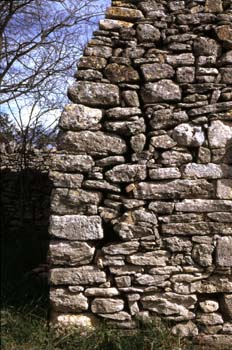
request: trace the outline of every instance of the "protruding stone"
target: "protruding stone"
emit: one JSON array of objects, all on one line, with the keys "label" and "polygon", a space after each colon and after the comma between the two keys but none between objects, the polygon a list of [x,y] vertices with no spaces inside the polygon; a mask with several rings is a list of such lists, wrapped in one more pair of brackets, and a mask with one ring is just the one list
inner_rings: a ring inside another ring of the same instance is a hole
[{"label": "protruding stone", "polygon": [[70,99],[75,103],[82,104],[86,105],[90,107],[113,107],[119,105],[120,98],[119,97],[119,89],[116,85],[101,83],[82,81],[80,81],[75,83],[69,88],[68,93]]},{"label": "protruding stone", "polygon": [[198,147],[202,145],[204,142],[205,138],[204,133],[201,127],[195,126],[186,123],[182,123],[184,124],[181,124],[176,127],[175,128],[173,132],[173,138],[179,145],[184,146]]},{"label": "protruding stone", "polygon": [[49,230],[50,235],[60,238],[79,241],[88,240],[94,240],[103,238],[102,220],[101,220],[100,216],[95,216],[73,215],[67,215],[63,216],[51,216],[50,221],[50,232]]},{"label": "protruding stone", "polygon": [[106,18],[121,20],[123,20],[133,22],[140,19],[144,17],[141,11],[134,9],[127,8],[123,7],[109,7],[106,11]]},{"label": "protruding stone", "polygon": [[156,83],[148,83],[144,85],[141,92],[142,98],[144,103],[148,104],[153,103],[170,101],[171,102],[177,102],[181,100],[181,92],[180,87],[170,80],[164,80],[161,80]]},{"label": "protruding stone", "polygon": [[92,303],[91,308],[92,312],[95,313],[101,314],[104,313],[113,313],[122,311],[124,307],[124,301],[120,299],[113,299],[109,298],[103,299],[105,298],[95,298]]}]

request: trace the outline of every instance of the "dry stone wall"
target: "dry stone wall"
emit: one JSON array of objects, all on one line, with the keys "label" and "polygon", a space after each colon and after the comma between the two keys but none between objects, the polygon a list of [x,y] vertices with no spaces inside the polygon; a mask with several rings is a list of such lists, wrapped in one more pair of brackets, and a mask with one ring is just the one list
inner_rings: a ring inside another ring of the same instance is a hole
[{"label": "dry stone wall", "polygon": [[68,95],[73,103],[66,106],[60,120],[59,151],[52,159],[51,176],[55,186],[52,197],[50,260],[52,267],[50,272],[52,320],[62,325],[91,325],[98,319],[105,319],[112,327],[135,328],[135,318],[157,316],[174,322],[173,332],[208,343],[210,347],[224,346],[231,350],[232,338],[232,86],[232,5],[230,0],[141,1],[113,1],[94,36],[90,41],[78,63],[75,83],[69,88]]}]

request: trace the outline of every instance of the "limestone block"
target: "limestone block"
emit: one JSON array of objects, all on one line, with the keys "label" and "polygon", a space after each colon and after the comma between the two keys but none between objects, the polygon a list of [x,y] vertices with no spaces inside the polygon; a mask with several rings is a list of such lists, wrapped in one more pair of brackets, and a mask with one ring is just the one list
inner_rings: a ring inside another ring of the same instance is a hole
[{"label": "limestone block", "polygon": [[87,180],[83,182],[83,187],[86,189],[100,190],[105,191],[109,191],[113,192],[120,193],[121,191],[120,187],[116,185],[112,185],[112,184],[106,181],[102,180]]},{"label": "limestone block", "polygon": [[97,288],[91,287],[93,288],[87,288],[84,293],[86,295],[84,296],[95,297],[104,297],[102,298],[113,297],[119,295],[119,291],[115,288],[114,287],[110,288]]},{"label": "limestone block", "polygon": [[106,65],[107,64],[107,60],[106,59],[102,57],[88,56],[85,56],[81,57],[78,63],[78,68],[81,69],[94,69],[99,70],[103,69]]},{"label": "limestone block", "polygon": [[165,251],[159,250],[160,251],[155,251],[144,253],[138,253],[127,257],[127,262],[128,262],[134,265],[138,265],[145,266],[143,265],[160,266],[164,266],[166,265],[169,258],[169,253]]},{"label": "limestone block", "polygon": [[81,189],[76,190],[70,189],[55,189],[52,193],[51,207],[52,213],[57,214],[63,215],[70,214],[76,214],[86,212],[90,205],[97,205],[100,201],[102,197],[102,193],[91,191],[92,192],[85,191]]},{"label": "limestone block", "polygon": [[232,48],[232,25],[230,24],[226,24],[216,27],[216,33],[219,40],[223,41],[228,44],[230,49]]},{"label": "limestone block", "polygon": [[146,136],[143,134],[141,133],[131,137],[130,142],[132,149],[136,152],[142,152],[144,148],[146,141]]},{"label": "limestone block", "polygon": [[49,247],[49,260],[50,264],[55,265],[64,265],[71,266],[89,264],[92,260],[94,255],[95,249],[85,242],[77,242],[55,241],[51,241]]},{"label": "limestone block", "polygon": [[169,179],[176,179],[181,178],[181,174],[178,168],[174,168],[175,167],[171,168],[164,168],[150,169],[149,172],[149,177],[154,180]]},{"label": "limestone block", "polygon": [[217,13],[223,12],[223,5],[222,0],[206,0],[205,6],[205,10],[208,12]]},{"label": "limestone block", "polygon": [[103,57],[107,59],[111,57],[112,55],[112,48],[110,46],[106,46],[100,45],[102,46],[87,46],[84,51],[84,55],[86,56],[90,56]]},{"label": "limestone block", "polygon": [[221,302],[222,306],[221,304],[224,313],[225,313],[227,319],[232,319],[232,294],[223,294],[221,300]]},{"label": "limestone block", "polygon": [[79,81],[74,83],[68,90],[68,95],[72,102],[85,105],[91,107],[104,107],[108,106],[109,107],[113,107],[119,105],[119,89],[116,85],[101,83],[83,81]]},{"label": "limestone block", "polygon": [[213,191],[213,186],[205,180],[181,180],[177,179],[179,180],[168,181],[164,183],[160,182],[155,183],[145,182],[138,183],[133,192],[136,199],[175,199],[173,198],[179,199],[184,198],[201,196],[203,198],[210,198]]},{"label": "limestone block", "polygon": [[62,135],[59,141],[59,147],[70,152],[74,152],[87,153],[90,155],[106,155],[115,154],[120,155],[126,152],[127,147],[125,141],[121,138],[117,136],[107,134],[100,131],[95,132],[91,131],[86,131],[74,132],[68,131]]},{"label": "limestone block", "polygon": [[[220,70],[221,76],[222,74],[221,82],[225,84],[231,84],[232,82],[232,68],[228,67],[226,68],[221,68]],[[231,44],[232,42],[232,29],[231,31]]]},{"label": "limestone block", "polygon": [[124,307],[124,301],[120,299],[104,298],[95,298],[92,303],[91,308],[92,312],[95,313],[101,314],[104,313],[113,313],[122,311]]},{"label": "limestone block", "polygon": [[187,199],[175,204],[175,207],[176,211],[191,212],[211,212],[224,211],[228,212],[232,211],[232,201],[228,200],[213,200],[197,199],[191,200],[193,199]]},{"label": "limestone block", "polygon": [[204,133],[201,127],[197,126],[193,126],[189,124],[185,123],[183,123],[174,128],[173,134],[173,138],[179,145],[184,146],[198,147],[202,145],[204,143],[205,139]]},{"label": "limestone block", "polygon": [[166,166],[180,166],[187,163],[191,162],[193,158],[192,157],[191,153],[185,149],[178,151],[172,150],[164,152],[161,155],[161,163]]},{"label": "limestone block", "polygon": [[120,30],[122,28],[131,28],[133,25],[133,23],[125,21],[110,19],[103,19],[105,20],[100,20],[100,29],[105,30]]},{"label": "limestone block", "polygon": [[175,126],[181,123],[188,121],[188,116],[186,112],[185,111],[175,112],[169,109],[160,109],[162,110],[154,111],[152,114],[152,118],[150,122],[151,127],[155,130],[164,129],[174,126]]},{"label": "limestone block", "polygon": [[61,172],[71,172],[69,173],[81,172],[85,173],[90,171],[94,164],[94,162],[91,156],[85,155],[78,155],[58,154],[54,154],[51,158],[50,165],[50,169]]},{"label": "limestone block", "polygon": [[112,63],[108,65],[107,66],[104,71],[105,76],[113,83],[131,83],[139,81],[139,75],[137,71],[133,68],[131,66],[121,65],[116,63]]},{"label": "limestone block", "polygon": [[225,111],[230,110],[232,106],[232,102],[230,101],[228,102],[223,102],[206,105],[202,107],[199,107],[191,109],[188,113],[190,117],[207,114],[211,114]]},{"label": "limestone block", "polygon": [[166,243],[168,249],[172,252],[190,252],[192,248],[192,244],[190,240],[185,238],[175,237],[171,237],[164,239],[165,244]]},{"label": "limestone block", "polygon": [[84,177],[82,174],[68,174],[52,171],[50,171],[49,176],[54,186],[54,187],[65,188],[71,188],[76,189],[81,187]]},{"label": "limestone block", "polygon": [[213,260],[213,256],[212,256],[214,249],[215,248],[211,245],[207,244],[195,244],[192,251],[192,258],[193,258],[195,262],[204,267],[207,267],[212,265]]},{"label": "limestone block", "polygon": [[180,83],[190,83],[194,82],[195,78],[195,68],[193,67],[179,67],[178,66],[176,75],[177,77],[177,81]]},{"label": "limestone block", "polygon": [[52,313],[51,320],[52,325],[54,325],[60,331],[63,333],[65,331],[69,331],[73,329],[80,331],[85,333],[86,331],[95,329],[98,323],[98,321],[96,317],[92,314],[85,313],[83,314],[60,314]]},{"label": "limestone block", "polygon": [[174,55],[166,55],[166,62],[172,66],[176,67],[179,66],[189,66],[194,65],[195,61],[195,58],[193,54],[191,53],[182,53],[184,54]]},{"label": "limestone block", "polygon": [[142,114],[142,112],[140,108],[136,107],[117,107],[109,109],[106,112],[106,117],[110,119],[115,119],[115,120],[119,119],[120,120],[127,119],[134,116],[138,116]]},{"label": "limestone block", "polygon": [[165,134],[164,135],[154,136],[151,138],[150,143],[152,146],[156,148],[167,149],[173,148],[177,144],[169,135]]},{"label": "limestone block", "polygon": [[115,321],[131,321],[131,315],[128,313],[124,311],[121,311],[116,313],[112,313],[98,314],[98,315],[103,318]]},{"label": "limestone block", "polygon": [[199,304],[202,311],[206,313],[211,313],[217,311],[219,308],[219,303],[213,300],[206,300],[199,303]]},{"label": "limestone block", "polygon": [[116,255],[120,254],[125,255],[129,255],[134,253],[137,252],[137,251],[139,247],[139,242],[135,241],[129,241],[131,242],[118,243],[114,243],[107,245],[102,248],[103,253],[111,255]]},{"label": "limestone block", "polygon": [[145,132],[146,127],[145,125],[144,118],[142,118],[134,117],[127,121],[115,121],[109,122],[111,121],[106,121],[104,124],[105,129],[110,132],[112,133],[116,133],[125,136],[123,135],[129,136],[137,134],[141,132]]},{"label": "limestone block", "polygon": [[136,9],[132,9],[123,7],[117,7],[113,6],[115,7],[109,7],[106,11],[106,18],[112,19],[123,20],[133,22],[138,20],[144,17],[141,11]]},{"label": "limestone block", "polygon": [[225,234],[229,235],[232,234],[232,228],[230,224],[231,223],[225,223],[207,222],[201,221],[203,222],[176,223],[162,224],[162,232],[163,234],[172,235],[206,235],[206,234],[210,235],[214,233],[215,234]]},{"label": "limestone block", "polygon": [[146,42],[155,42],[159,41],[161,35],[159,30],[155,27],[150,24],[138,24],[137,29],[137,35],[138,41],[143,43]]},{"label": "limestone block", "polygon": [[175,72],[171,65],[169,65],[164,63],[162,64],[158,63],[154,63],[152,64],[145,64],[141,66],[141,70],[145,81],[150,82],[156,81],[162,79],[168,79],[172,78],[175,74]]},{"label": "limestone block", "polygon": [[102,239],[104,235],[102,225],[102,221],[100,216],[92,216],[76,215],[72,215],[56,216],[54,215],[50,217],[50,223],[49,234],[55,237],[77,241],[90,240]]},{"label": "limestone block", "polygon": [[200,293],[208,294],[215,293],[230,293],[232,289],[232,275],[226,276],[215,275],[201,281],[201,283],[197,289],[197,292]]},{"label": "limestone block", "polygon": [[232,266],[232,237],[220,237],[218,240],[217,246],[216,249],[216,262],[218,266],[226,267],[227,266]]},{"label": "limestone block", "polygon": [[59,124],[59,125],[62,129],[75,131],[84,130],[97,130],[100,128],[100,124],[99,124],[102,118],[102,111],[99,109],[86,107],[86,106],[75,104],[70,104],[65,107],[60,119]]},{"label": "limestone block", "polygon": [[218,56],[220,52],[220,45],[213,39],[211,39],[207,37],[198,37],[194,42],[194,52],[196,56]]},{"label": "limestone block", "polygon": [[154,83],[149,83],[145,84],[143,88],[142,87],[141,95],[144,103],[148,104],[153,103],[170,101],[171,102],[177,102],[181,100],[181,92],[180,87],[170,80],[164,79]]},{"label": "limestone block", "polygon": [[125,102],[128,107],[139,107],[140,105],[140,104],[137,92],[132,90],[127,90],[122,92],[122,96]]},{"label": "limestone block", "polygon": [[156,213],[161,214],[171,214],[173,212],[174,208],[174,203],[170,202],[166,202],[156,201],[154,202],[150,202],[148,208]]},{"label": "limestone block", "polygon": [[184,178],[195,178],[216,179],[229,177],[232,177],[232,167],[230,167],[226,165],[222,165],[211,163],[205,164],[189,163],[183,167],[182,172]]},{"label": "limestone block", "polygon": [[180,337],[192,337],[197,336],[199,332],[197,326],[191,321],[186,322],[188,323],[182,323],[178,324],[172,328],[172,333]]},{"label": "limestone block", "polygon": [[121,164],[123,165],[118,165],[113,168],[113,169],[106,172],[105,175],[108,180],[114,182],[129,182],[143,180],[146,178],[146,166],[142,165],[134,164]]},{"label": "limestone block", "polygon": [[97,268],[98,267],[87,265],[89,266],[84,266],[76,268],[55,268],[50,270],[50,283],[53,285],[91,285],[95,284],[104,283],[106,282],[106,276],[105,272],[104,272]]},{"label": "limestone block", "polygon": [[217,325],[219,324],[223,324],[224,322],[221,315],[217,313],[207,313],[209,314],[204,313],[202,314],[197,316],[197,322],[202,325],[211,326]]},{"label": "limestone block", "polygon": [[84,293],[73,293],[64,288],[51,288],[50,291],[49,298],[50,296],[51,305],[52,309],[58,312],[80,312],[88,309],[88,299],[82,294]]},{"label": "limestone block", "polygon": [[222,179],[217,181],[217,189],[216,194],[217,192],[217,198],[224,199],[232,199],[232,180],[230,179]]}]

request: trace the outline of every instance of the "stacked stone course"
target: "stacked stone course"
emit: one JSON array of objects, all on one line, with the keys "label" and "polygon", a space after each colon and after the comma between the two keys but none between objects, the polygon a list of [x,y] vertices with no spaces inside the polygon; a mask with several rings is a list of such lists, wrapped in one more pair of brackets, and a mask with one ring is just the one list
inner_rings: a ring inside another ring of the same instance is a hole
[{"label": "stacked stone course", "polygon": [[174,322],[173,332],[185,336],[193,336],[196,341],[206,342],[209,347],[219,348],[221,344],[231,350],[232,338],[232,95],[232,5],[230,0],[140,1],[112,1],[112,6],[106,10],[106,19],[100,21],[100,28],[94,34],[78,63],[77,80],[69,89],[68,94],[73,103],[66,107],[60,119],[59,154],[54,154],[51,167],[51,177],[55,186],[52,197],[50,260],[52,265],[50,273],[52,320],[62,325],[92,325],[98,319],[107,319],[110,326],[128,329],[135,328],[135,318],[157,316]]}]

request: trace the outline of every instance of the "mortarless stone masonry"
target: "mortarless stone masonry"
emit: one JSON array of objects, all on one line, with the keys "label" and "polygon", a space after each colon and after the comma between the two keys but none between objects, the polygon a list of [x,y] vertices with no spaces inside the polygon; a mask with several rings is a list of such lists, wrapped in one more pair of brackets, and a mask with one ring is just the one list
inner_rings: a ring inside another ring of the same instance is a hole
[{"label": "mortarless stone masonry", "polygon": [[135,328],[135,317],[157,316],[174,322],[173,333],[193,337],[195,343],[208,344],[209,348],[232,349],[232,114],[232,2],[228,0],[148,0],[112,1],[112,4],[79,61],[75,84],[69,88],[69,97],[73,103],[66,107],[60,120],[59,154],[53,156],[50,174],[55,186],[52,197],[50,229],[51,240],[50,249],[51,269],[50,273],[52,320],[60,325],[92,326],[99,319],[107,319],[110,327]]}]

